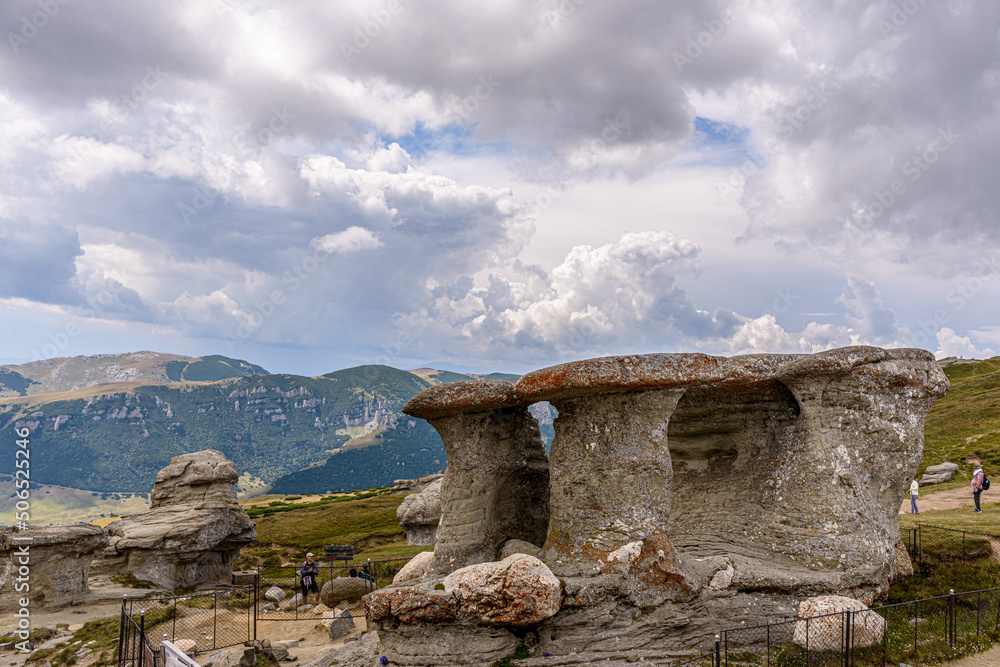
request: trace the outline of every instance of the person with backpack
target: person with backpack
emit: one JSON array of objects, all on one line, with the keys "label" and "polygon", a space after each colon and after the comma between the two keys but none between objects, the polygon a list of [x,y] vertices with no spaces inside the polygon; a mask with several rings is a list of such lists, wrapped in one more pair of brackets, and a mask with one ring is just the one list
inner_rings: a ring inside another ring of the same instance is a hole
[{"label": "person with backpack", "polygon": [[910,489],[911,509],[910,514],[919,514],[919,512],[916,501],[918,496],[919,483],[915,477],[911,482]]},{"label": "person with backpack", "polygon": [[988,487],[988,481],[986,481],[985,475],[981,467],[977,465],[974,469],[973,473],[973,477],[971,485],[976,508],[973,512],[977,513],[981,512],[980,497],[983,490]]},{"label": "person with backpack", "polygon": [[303,562],[300,569],[303,604],[308,604],[308,594],[311,591],[317,594],[317,601],[320,590],[316,579],[319,572],[317,563],[313,561],[314,553],[307,553],[305,562]]}]

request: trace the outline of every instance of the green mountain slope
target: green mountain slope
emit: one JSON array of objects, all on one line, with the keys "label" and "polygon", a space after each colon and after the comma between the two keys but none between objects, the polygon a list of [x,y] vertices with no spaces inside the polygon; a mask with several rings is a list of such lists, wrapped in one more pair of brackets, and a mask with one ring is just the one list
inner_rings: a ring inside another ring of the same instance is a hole
[{"label": "green mountain slope", "polygon": [[[390,484],[395,478],[419,476],[445,468],[445,453],[439,437],[428,423],[401,414],[402,405],[419,392],[440,382],[470,380],[482,377],[429,369],[411,373],[386,366],[361,366],[314,377],[262,373],[261,367],[220,356],[195,359],[139,352],[137,371],[150,376],[159,367],[166,378],[184,380],[148,383],[137,380],[92,386],[46,394],[35,394],[12,375],[9,386],[21,387],[18,397],[0,397],[0,474],[14,472],[15,428],[30,428],[32,479],[36,482],[101,492],[148,493],[158,472],[174,456],[207,448],[218,449],[237,464],[245,484],[259,485],[274,482],[281,493],[355,489]],[[66,376],[97,368],[94,357],[52,361]],[[122,355],[96,360],[123,369]],[[551,431],[551,418],[542,430]]]},{"label": "green mountain slope", "polygon": [[0,366],[0,398],[73,391],[87,387],[116,382],[140,382],[144,384],[182,381],[213,381],[242,376],[268,374],[264,368],[245,361],[212,354],[201,358],[145,351],[126,354],[110,354],[48,359],[24,364]]},{"label": "green mountain slope", "polygon": [[967,462],[968,457],[978,458],[988,471],[1000,471],[1000,356],[988,360],[956,363],[947,366],[943,369],[951,384],[949,392],[934,404],[925,421],[925,449],[920,474],[927,466],[950,460],[962,466],[965,473],[972,468]]}]

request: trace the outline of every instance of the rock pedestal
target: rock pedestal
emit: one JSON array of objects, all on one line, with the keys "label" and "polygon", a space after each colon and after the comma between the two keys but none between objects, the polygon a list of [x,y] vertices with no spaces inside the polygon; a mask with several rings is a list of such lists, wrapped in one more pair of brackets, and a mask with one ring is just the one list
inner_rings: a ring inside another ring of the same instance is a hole
[{"label": "rock pedestal", "polygon": [[422,491],[408,495],[397,509],[397,518],[400,524],[407,532],[407,541],[408,545],[426,546],[435,544],[437,530],[441,515],[441,495],[442,477],[426,486]]},{"label": "rock pedestal", "polygon": [[[93,555],[109,543],[106,529],[89,524],[32,527],[22,531],[0,527],[0,609],[13,608],[18,599],[26,596],[34,604],[67,604],[83,598],[88,591],[88,578]],[[19,571],[22,566],[28,571],[27,576],[22,576]]]},{"label": "rock pedestal", "polygon": [[170,465],[159,472],[151,494],[151,507],[148,511],[124,516],[109,526],[110,544],[104,555],[106,566],[132,575],[137,579],[169,589],[206,583],[231,583],[233,565],[242,547],[256,539],[254,524],[238,504],[234,485],[238,479],[237,467],[219,451],[205,450],[172,458]]},{"label": "rock pedestal", "polygon": [[[529,373],[516,382],[480,381],[442,385],[420,392],[402,411],[429,420],[442,436],[448,455],[433,566],[414,585],[398,584],[366,597],[370,619],[394,665],[471,664],[517,645],[519,638],[489,618],[504,618],[502,607],[470,624],[451,595],[434,587],[458,569],[495,560],[505,544],[516,539],[541,548],[543,564],[560,580],[561,594],[559,612],[532,625],[538,651],[557,656],[576,654],[580,664],[623,659],[623,645],[645,647],[631,652],[650,661],[673,660],[682,651],[700,646],[721,628],[787,617],[801,600],[821,595],[843,595],[871,604],[901,572],[896,558],[898,498],[902,497],[922,456],[924,417],[934,401],[947,391],[948,382],[928,351],[851,347],[810,355],[754,355],[726,358],[697,354],[660,354],[603,358],[569,363]],[[550,459],[546,459],[529,406],[547,400],[559,410]]]}]

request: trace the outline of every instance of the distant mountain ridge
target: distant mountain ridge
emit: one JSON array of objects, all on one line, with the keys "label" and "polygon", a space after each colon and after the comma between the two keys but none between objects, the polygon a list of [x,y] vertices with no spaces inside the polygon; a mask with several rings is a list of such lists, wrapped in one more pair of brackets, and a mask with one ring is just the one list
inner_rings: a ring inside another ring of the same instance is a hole
[{"label": "distant mountain ridge", "polygon": [[128,382],[154,383],[187,381],[198,382],[215,381],[234,377],[269,374],[263,367],[241,360],[217,355],[195,357],[146,351],[124,354],[110,354],[56,358],[15,365],[0,365],[0,398],[35,395],[71,391],[107,383]]},{"label": "distant mountain ridge", "polygon": [[[361,366],[314,377],[269,373],[249,362],[216,356],[196,358],[145,352],[132,354],[79,357],[5,367],[12,395],[0,396],[0,473],[13,473],[14,428],[29,428],[32,451],[32,479],[41,483],[104,492],[148,493],[157,473],[174,456],[207,448],[219,449],[240,468],[242,485],[279,483],[280,488],[309,483],[298,491],[348,490],[390,484],[394,478],[417,476],[445,468],[446,460],[441,440],[428,423],[401,414],[402,405],[425,388],[447,382],[518,376],[506,374],[472,375],[429,369],[408,372],[385,366]],[[16,384],[15,372],[28,381],[57,390],[53,393],[38,393],[35,385]],[[102,376],[115,382],[81,386],[82,381]]]}]

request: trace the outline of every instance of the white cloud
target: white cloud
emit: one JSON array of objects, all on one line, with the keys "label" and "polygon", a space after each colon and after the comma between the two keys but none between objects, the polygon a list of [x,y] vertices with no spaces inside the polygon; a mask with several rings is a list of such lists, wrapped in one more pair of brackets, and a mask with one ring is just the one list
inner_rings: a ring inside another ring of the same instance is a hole
[{"label": "white cloud", "polygon": [[997,353],[989,348],[978,349],[972,342],[969,336],[959,336],[952,328],[944,327],[937,332],[936,336],[939,349],[934,354],[939,358],[951,357],[974,358],[982,359],[993,357]]},{"label": "white cloud", "polygon": [[310,245],[326,253],[345,254],[381,247],[383,244],[371,230],[357,226],[352,226],[343,231],[312,239]]}]

